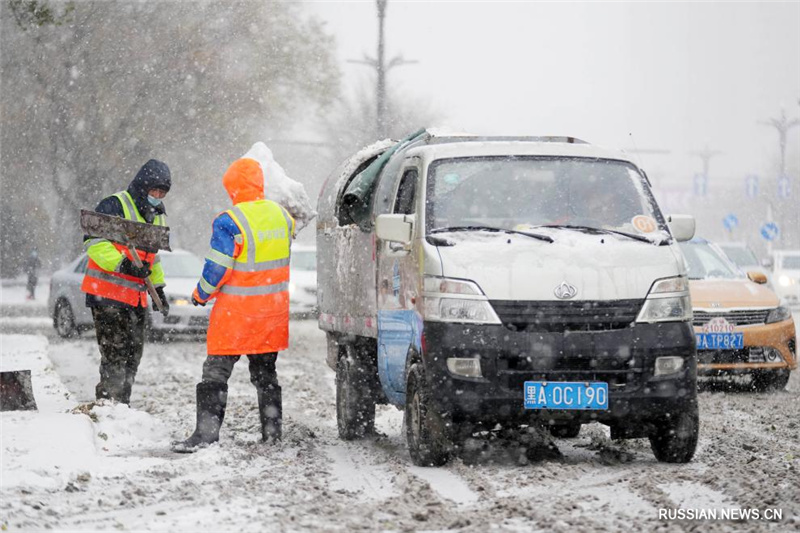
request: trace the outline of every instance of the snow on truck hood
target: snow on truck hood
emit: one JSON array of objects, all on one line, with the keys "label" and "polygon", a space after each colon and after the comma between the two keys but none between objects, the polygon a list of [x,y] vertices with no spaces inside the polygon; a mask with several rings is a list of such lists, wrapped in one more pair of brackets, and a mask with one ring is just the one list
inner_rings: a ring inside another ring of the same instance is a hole
[{"label": "snow on truck hood", "polygon": [[564,281],[578,289],[574,301],[592,300],[644,299],[656,279],[685,274],[685,268],[674,252],[675,245],[658,246],[611,235],[588,235],[566,231],[548,232],[555,242],[550,243],[512,234],[467,233],[448,233],[446,237],[456,245],[438,247],[444,276],[472,280],[478,284],[490,300],[523,300],[540,301],[559,300],[553,292]]}]

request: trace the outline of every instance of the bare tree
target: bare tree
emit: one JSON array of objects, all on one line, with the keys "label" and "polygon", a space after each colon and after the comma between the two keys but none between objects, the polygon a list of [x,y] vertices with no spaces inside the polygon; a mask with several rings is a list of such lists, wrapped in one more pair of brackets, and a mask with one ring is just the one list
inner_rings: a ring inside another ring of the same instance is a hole
[{"label": "bare tree", "polygon": [[331,40],[318,21],[303,19],[298,6],[289,2],[142,2],[96,1],[78,2],[66,13],[29,10],[31,3],[41,6],[47,3],[6,0],[1,6],[2,66],[0,72],[2,123],[0,150],[3,172],[3,271],[16,262],[5,245],[23,231],[30,237],[30,220],[25,219],[35,205],[47,213],[51,238],[48,243],[57,257],[68,259],[80,242],[75,216],[80,207],[90,207],[100,198],[125,186],[135,170],[149,157],[178,162],[184,176],[192,176],[194,186],[186,191],[195,203],[182,206],[206,214],[215,203],[204,198],[203,179],[218,178],[217,165],[245,151],[259,133],[288,121],[299,110],[324,109],[338,93],[338,72],[331,54]]}]

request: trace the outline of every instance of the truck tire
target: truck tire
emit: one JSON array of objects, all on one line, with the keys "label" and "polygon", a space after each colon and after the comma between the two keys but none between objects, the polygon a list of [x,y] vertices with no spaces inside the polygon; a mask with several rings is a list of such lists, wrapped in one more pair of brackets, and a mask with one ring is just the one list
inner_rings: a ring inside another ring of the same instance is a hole
[{"label": "truck tire", "polygon": [[552,425],[549,426],[549,430],[552,436],[558,438],[572,439],[578,437],[581,429],[581,423],[573,423]]},{"label": "truck tire", "polygon": [[429,393],[425,383],[422,367],[420,363],[415,363],[408,369],[406,388],[406,405],[405,412],[407,445],[413,462],[419,466],[440,466],[445,464],[449,459],[451,444],[447,434],[445,422],[442,417],[430,409]]},{"label": "truck tire", "polygon": [[361,363],[354,355],[352,347],[344,346],[344,352],[338,359],[336,371],[336,395],[337,423],[339,435],[343,440],[350,440],[359,439],[374,433],[376,403],[370,387],[373,378],[368,373],[372,370]]},{"label": "truck tire", "polygon": [[756,371],[752,376],[752,387],[759,392],[778,392],[784,390],[790,378],[790,370],[778,369],[780,370],[766,370]]},{"label": "truck tire", "polygon": [[699,430],[699,413],[696,405],[688,410],[676,413],[656,424],[656,430],[649,438],[652,450],[658,462],[677,463],[686,463],[691,460],[695,452],[698,440]]}]

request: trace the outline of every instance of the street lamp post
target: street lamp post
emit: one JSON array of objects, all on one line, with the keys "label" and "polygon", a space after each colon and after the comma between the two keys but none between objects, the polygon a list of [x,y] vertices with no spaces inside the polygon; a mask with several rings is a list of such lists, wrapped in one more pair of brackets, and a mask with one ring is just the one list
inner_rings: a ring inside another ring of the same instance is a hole
[{"label": "street lamp post", "polygon": [[386,76],[392,68],[403,65],[417,63],[415,60],[406,60],[400,55],[394,57],[386,64],[385,59],[385,41],[384,22],[388,0],[376,0],[378,17],[378,35],[377,58],[373,58],[365,55],[362,60],[348,60],[348,62],[367,65],[375,69],[377,76],[376,99],[376,138],[384,138],[388,136],[388,109],[386,85]]}]

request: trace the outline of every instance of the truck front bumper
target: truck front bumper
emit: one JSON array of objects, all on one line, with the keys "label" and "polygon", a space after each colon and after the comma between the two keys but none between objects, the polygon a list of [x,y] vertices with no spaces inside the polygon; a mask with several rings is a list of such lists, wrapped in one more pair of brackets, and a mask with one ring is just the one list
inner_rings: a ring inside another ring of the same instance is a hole
[{"label": "truck front bumper", "polygon": [[[450,415],[453,420],[488,424],[547,420],[553,423],[598,421],[614,427],[631,428],[642,422],[647,423],[696,406],[696,389],[697,371],[694,333],[690,323],[636,324],[627,328],[607,331],[533,332],[513,331],[501,325],[474,325],[425,322],[423,359],[432,399],[439,411]],[[547,381],[606,382],[609,386],[609,409],[601,411],[575,410],[525,410],[524,405],[524,385],[525,381]],[[447,359],[453,357],[480,358],[482,378],[469,378],[455,375],[448,370]],[[684,359],[683,369],[673,374],[654,376],[655,359],[662,356],[678,356]]]}]

